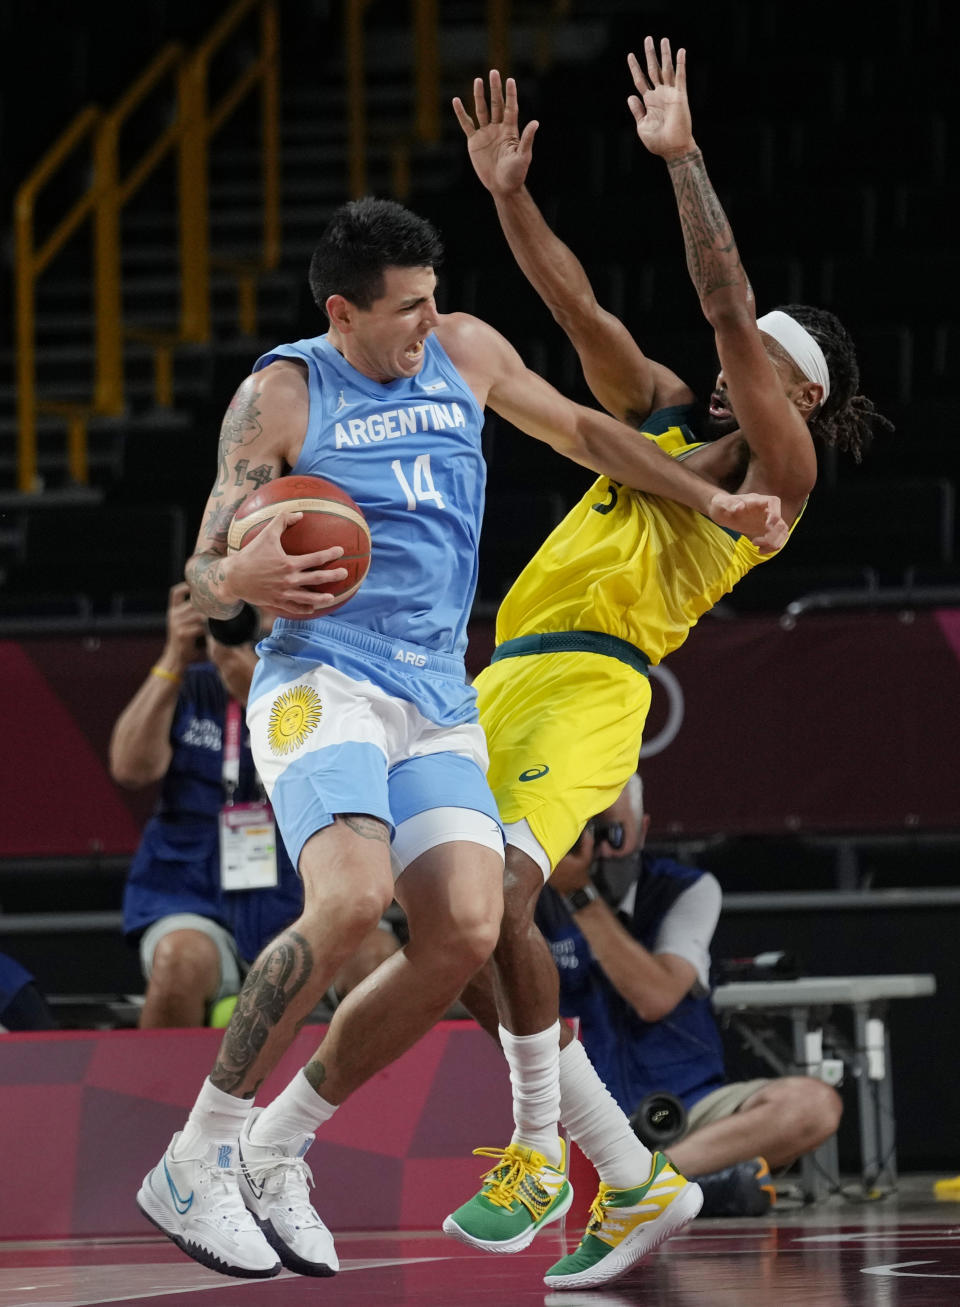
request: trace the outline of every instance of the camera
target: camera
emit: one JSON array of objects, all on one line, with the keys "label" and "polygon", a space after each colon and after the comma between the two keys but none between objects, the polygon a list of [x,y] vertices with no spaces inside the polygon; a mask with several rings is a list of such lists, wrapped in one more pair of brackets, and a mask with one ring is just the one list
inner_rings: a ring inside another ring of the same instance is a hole
[{"label": "camera", "polygon": [[656,1091],[646,1096],[631,1115],[629,1121],[634,1133],[651,1151],[656,1151],[677,1140],[684,1134],[687,1124],[687,1112],[682,1102],[667,1091]]},{"label": "camera", "polygon": [[228,619],[209,618],[207,624],[210,635],[218,643],[225,646],[233,647],[251,643],[257,638],[261,627],[260,615],[257,609],[245,601],[240,612]]},{"label": "camera", "polygon": [[593,828],[595,844],[599,844],[605,841],[611,849],[618,850],[622,848],[625,838],[624,824],[614,821],[602,823],[595,823]]}]

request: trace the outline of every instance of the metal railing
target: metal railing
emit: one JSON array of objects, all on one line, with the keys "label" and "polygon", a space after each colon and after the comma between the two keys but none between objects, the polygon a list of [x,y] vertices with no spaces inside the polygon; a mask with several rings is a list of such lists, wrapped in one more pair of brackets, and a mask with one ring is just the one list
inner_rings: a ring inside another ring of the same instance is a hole
[{"label": "metal railing", "polygon": [[[403,201],[409,192],[411,150],[418,144],[433,144],[441,139],[441,104],[440,9],[439,0],[409,0],[413,43],[411,82],[413,90],[413,110],[409,127],[396,134],[391,143],[391,189],[395,198]],[[354,199],[368,193],[369,108],[368,103],[365,16],[376,0],[344,0],[345,70],[347,93],[347,134],[349,150],[349,192]],[[483,67],[510,71],[512,60],[511,26],[512,0],[485,0],[486,62],[482,67],[478,54],[478,72]],[[551,38],[554,27],[570,13],[570,0],[543,0],[537,43],[537,66],[547,67],[551,58]]]},{"label": "metal railing", "polygon": [[[25,494],[39,490],[37,449],[38,415],[51,413],[67,421],[69,479],[81,486],[88,482],[87,429],[91,415],[115,416],[125,412],[123,340],[145,341],[154,350],[154,393],[157,406],[168,407],[173,399],[173,351],[178,344],[210,340],[210,267],[226,269],[237,279],[240,329],[253,335],[256,315],[256,280],[260,272],[278,267],[280,257],[279,36],[277,0],[236,0],[196,50],[189,54],[173,42],[164,48],[109,113],[90,105],[78,115],[21,186],[14,200],[17,365],[18,489]],[[165,157],[178,151],[178,238],[181,298],[178,330],[126,329],[123,322],[122,211]],[[41,397],[37,381],[37,281],[88,218],[93,222],[94,380],[89,401],[64,401]],[[259,87],[261,95],[261,143],[262,239],[259,257],[246,260],[210,259],[209,143],[246,97]],[[90,147],[92,177],[86,190],[40,244],[35,215],[38,197],[81,145]],[[119,174],[120,131],[133,112],[167,77],[171,82],[171,120],[123,179]],[[259,18],[257,53],[214,106],[208,104],[211,60],[253,11]]]}]

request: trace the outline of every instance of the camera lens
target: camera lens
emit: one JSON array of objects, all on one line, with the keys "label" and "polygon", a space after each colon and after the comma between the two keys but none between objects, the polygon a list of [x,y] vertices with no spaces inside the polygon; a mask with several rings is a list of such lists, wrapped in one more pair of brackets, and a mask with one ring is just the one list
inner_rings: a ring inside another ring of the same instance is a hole
[{"label": "camera lens", "polygon": [[676,1140],[685,1132],[687,1121],[687,1112],[682,1102],[666,1091],[657,1091],[644,1098],[630,1117],[630,1124],[635,1134],[648,1148],[656,1149]]},{"label": "camera lens", "polygon": [[245,602],[239,613],[228,619],[209,618],[207,624],[210,634],[217,643],[230,647],[234,647],[255,641],[260,625],[260,616],[256,608]]},{"label": "camera lens", "polygon": [[612,822],[598,825],[595,831],[595,840],[597,844],[605,841],[611,849],[618,850],[622,848],[625,837],[624,826],[618,822]]}]

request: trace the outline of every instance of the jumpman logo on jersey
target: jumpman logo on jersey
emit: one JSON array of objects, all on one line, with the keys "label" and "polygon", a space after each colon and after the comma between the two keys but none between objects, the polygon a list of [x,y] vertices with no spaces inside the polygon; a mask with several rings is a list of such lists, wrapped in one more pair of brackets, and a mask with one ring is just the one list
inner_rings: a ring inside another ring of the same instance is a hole
[{"label": "jumpman logo on jersey", "polygon": [[342,388],[339,392],[337,407],[334,410],[334,414],[338,413],[347,407],[355,406],[355,402],[349,402],[345,400],[344,391]]}]

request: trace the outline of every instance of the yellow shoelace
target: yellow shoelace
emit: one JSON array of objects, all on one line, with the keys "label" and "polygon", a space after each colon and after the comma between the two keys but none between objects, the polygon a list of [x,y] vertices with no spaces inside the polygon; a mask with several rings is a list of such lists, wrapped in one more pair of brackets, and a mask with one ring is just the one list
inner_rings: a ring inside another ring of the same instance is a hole
[{"label": "yellow shoelace", "polygon": [[605,1198],[609,1187],[602,1182],[596,1195],[590,1206],[588,1219],[584,1233],[584,1238],[590,1234],[595,1234],[603,1225],[606,1219],[606,1207]]},{"label": "yellow shoelace", "polygon": [[473,1149],[474,1155],[497,1158],[498,1164],[482,1175],[480,1179],[491,1184],[482,1196],[495,1205],[508,1208],[518,1199],[533,1212],[534,1208],[519,1188],[527,1176],[541,1189],[547,1192],[539,1180],[536,1169],[528,1165],[523,1158],[507,1149],[487,1148]]}]

